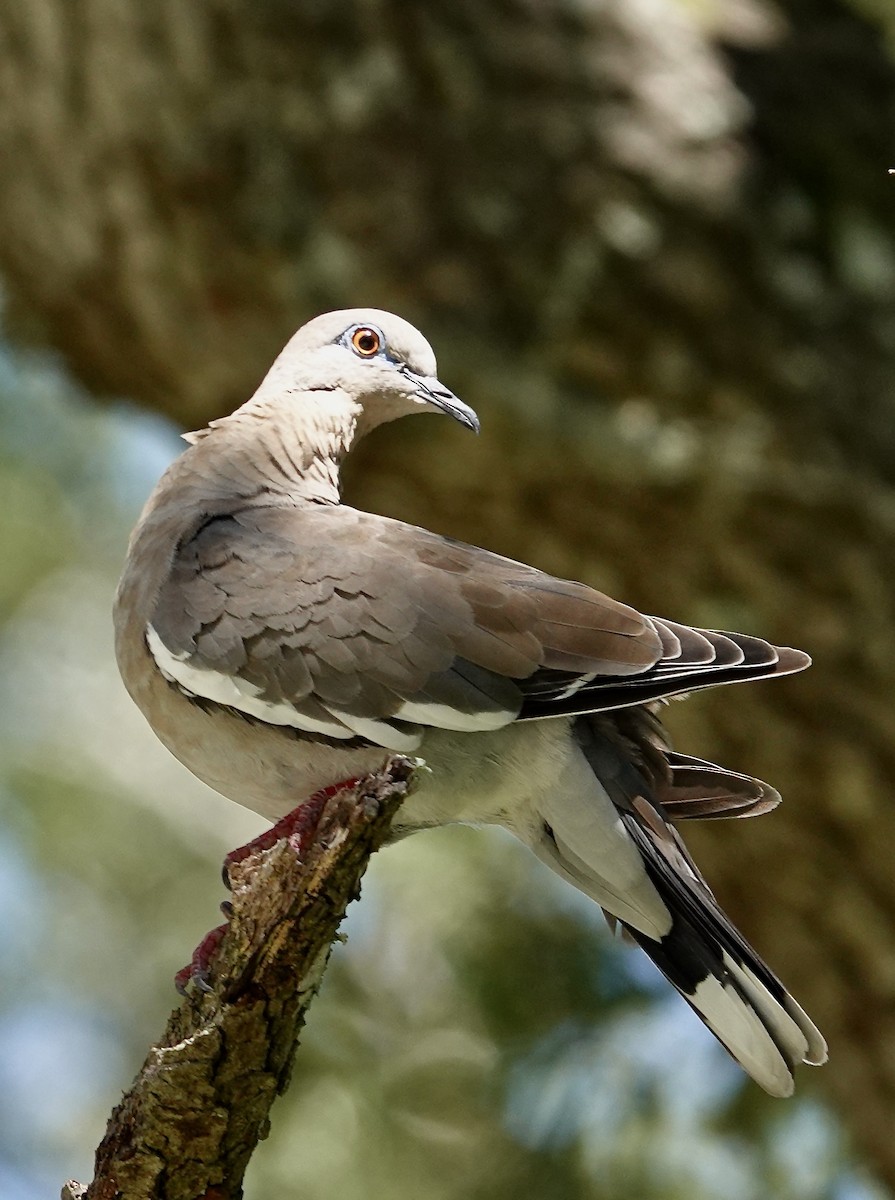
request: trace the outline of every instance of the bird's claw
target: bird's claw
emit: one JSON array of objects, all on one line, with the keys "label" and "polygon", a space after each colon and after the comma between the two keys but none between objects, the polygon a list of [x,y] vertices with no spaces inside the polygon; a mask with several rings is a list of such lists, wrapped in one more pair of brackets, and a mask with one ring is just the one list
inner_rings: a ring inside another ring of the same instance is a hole
[{"label": "bird's claw", "polygon": [[[231,891],[230,868],[252,855],[271,848],[281,840],[287,839],[297,854],[301,854],[303,848],[316,829],[326,802],[339,792],[348,790],[357,784],[358,778],[354,777],[321,789],[255,838],[227,854],[222,865],[222,875],[225,886]],[[185,995],[190,985],[194,984],[204,994],[213,990],[209,981],[209,969],[211,961],[229,925],[224,924],[210,931],[196,948],[190,962],[175,975],[175,986],[180,994]],[[221,903],[221,910],[228,922],[233,914],[233,905],[228,899]]]},{"label": "bird's claw", "polygon": [[207,994],[213,991],[209,978],[209,969],[212,959],[230,925],[225,923],[209,931],[195,949],[189,963],[176,973],[174,981],[177,991],[182,995],[186,995],[190,984],[195,984],[199,991]]}]

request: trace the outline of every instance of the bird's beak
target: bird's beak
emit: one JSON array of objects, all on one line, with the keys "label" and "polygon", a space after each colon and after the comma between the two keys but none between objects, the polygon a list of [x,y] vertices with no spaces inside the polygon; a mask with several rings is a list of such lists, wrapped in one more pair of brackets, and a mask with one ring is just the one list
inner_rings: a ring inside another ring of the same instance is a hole
[{"label": "bird's beak", "polygon": [[404,367],[401,372],[415,385],[415,394],[421,400],[439,409],[476,433],[480,432],[480,423],[476,413],[443,385],[435,376],[421,376]]}]

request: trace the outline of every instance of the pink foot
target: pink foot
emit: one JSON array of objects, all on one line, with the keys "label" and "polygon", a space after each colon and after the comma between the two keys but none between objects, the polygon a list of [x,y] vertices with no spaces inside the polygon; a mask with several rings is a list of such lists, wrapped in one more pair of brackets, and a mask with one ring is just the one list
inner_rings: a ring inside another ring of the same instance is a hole
[{"label": "pink foot", "polygon": [[194,951],[190,962],[175,974],[175,985],[180,995],[186,995],[188,986],[193,981],[200,990],[207,993],[212,991],[208,978],[208,969],[212,959],[228,929],[228,924],[224,923],[208,932]]},{"label": "pink foot", "polygon": [[[360,777],[353,777],[321,789],[255,838],[230,852],[223,862],[223,877],[225,885],[230,888],[229,868],[254,854],[270,848],[287,838],[295,853],[299,854],[315,832],[325,805],[331,797],[356,785]],[[203,993],[213,991],[207,979],[209,966],[228,928],[226,923],[207,933],[193,953],[190,963],[183,967],[175,976],[175,987],[184,996],[189,984],[193,981]],[[221,907],[226,916],[230,915],[230,903],[226,900]]]},{"label": "pink foot", "polygon": [[272,848],[279,840],[288,839],[295,852],[299,854],[316,829],[326,801],[341,791],[350,789],[357,784],[359,777],[354,777],[321,789],[255,838],[230,852],[224,860],[223,875],[225,884],[230,887],[229,868],[253,854]]}]

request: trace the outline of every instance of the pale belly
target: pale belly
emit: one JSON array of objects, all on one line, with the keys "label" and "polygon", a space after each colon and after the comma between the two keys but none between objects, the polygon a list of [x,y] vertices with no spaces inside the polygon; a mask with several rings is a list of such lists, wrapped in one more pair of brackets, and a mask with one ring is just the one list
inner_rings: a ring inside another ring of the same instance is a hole
[{"label": "pale belly", "polygon": [[[313,740],[289,727],[267,725],[224,708],[196,703],[180,693],[172,694],[171,686],[157,675],[149,675],[152,682],[144,694],[134,696],[161,741],[195,775],[219,793],[274,822],[321,788],[379,770],[393,753],[380,747],[341,745],[331,740]],[[561,777],[575,751],[570,742],[565,718],[511,725],[500,730],[474,734],[435,729],[427,730],[417,756],[424,761],[416,788],[399,811],[394,824],[396,837],[420,828],[453,823],[499,824],[524,837],[532,821],[539,794]]]},{"label": "pale belly", "polygon": [[[416,788],[400,807],[392,826],[394,839],[425,828],[455,823],[502,825],[528,845],[548,866],[606,908],[651,936],[662,936],[669,920],[665,909],[644,872],[639,853],[623,830],[617,813],[569,731],[567,718],[513,724],[499,730],[473,734],[429,729],[417,754],[423,760]],[[291,729],[244,718],[231,709],[194,703],[182,694],[162,696],[158,689],[171,687],[158,675],[145,693],[133,695],[166,747],[199,778],[226,797],[275,822],[322,788],[379,770],[391,756],[388,749],[315,741]]]}]

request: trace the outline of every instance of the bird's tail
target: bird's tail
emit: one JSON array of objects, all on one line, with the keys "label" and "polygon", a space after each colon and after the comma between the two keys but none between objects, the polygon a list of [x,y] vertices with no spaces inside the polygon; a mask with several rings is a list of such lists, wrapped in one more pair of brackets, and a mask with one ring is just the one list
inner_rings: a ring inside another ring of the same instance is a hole
[{"label": "bird's tail", "polygon": [[671,916],[671,928],[659,941],[623,922],[626,930],[750,1076],[773,1096],[789,1096],[793,1090],[793,1068],[800,1062],[818,1065],[826,1061],[826,1046],[821,1033],[775,975],[724,914],[700,876],[681,872],[653,843],[648,830],[632,819],[625,822],[642,852],[646,871]]},{"label": "bird's tail", "polygon": [[[615,816],[614,828],[587,820],[594,803],[572,793],[557,799],[549,814],[549,841],[539,854],[557,871],[600,903],[613,925],[619,922],[751,1077],[773,1096],[792,1094],[794,1066],[800,1062],[819,1064],[826,1060],[826,1045],[818,1030],[780,981],[725,916],[671,821],[697,818],[750,815],[766,811],[780,802],[777,793],[760,781],[670,751],[655,717],[644,708],[608,717],[580,717],[575,724],[576,739]],[[619,873],[621,860],[627,860],[626,874]]]}]

